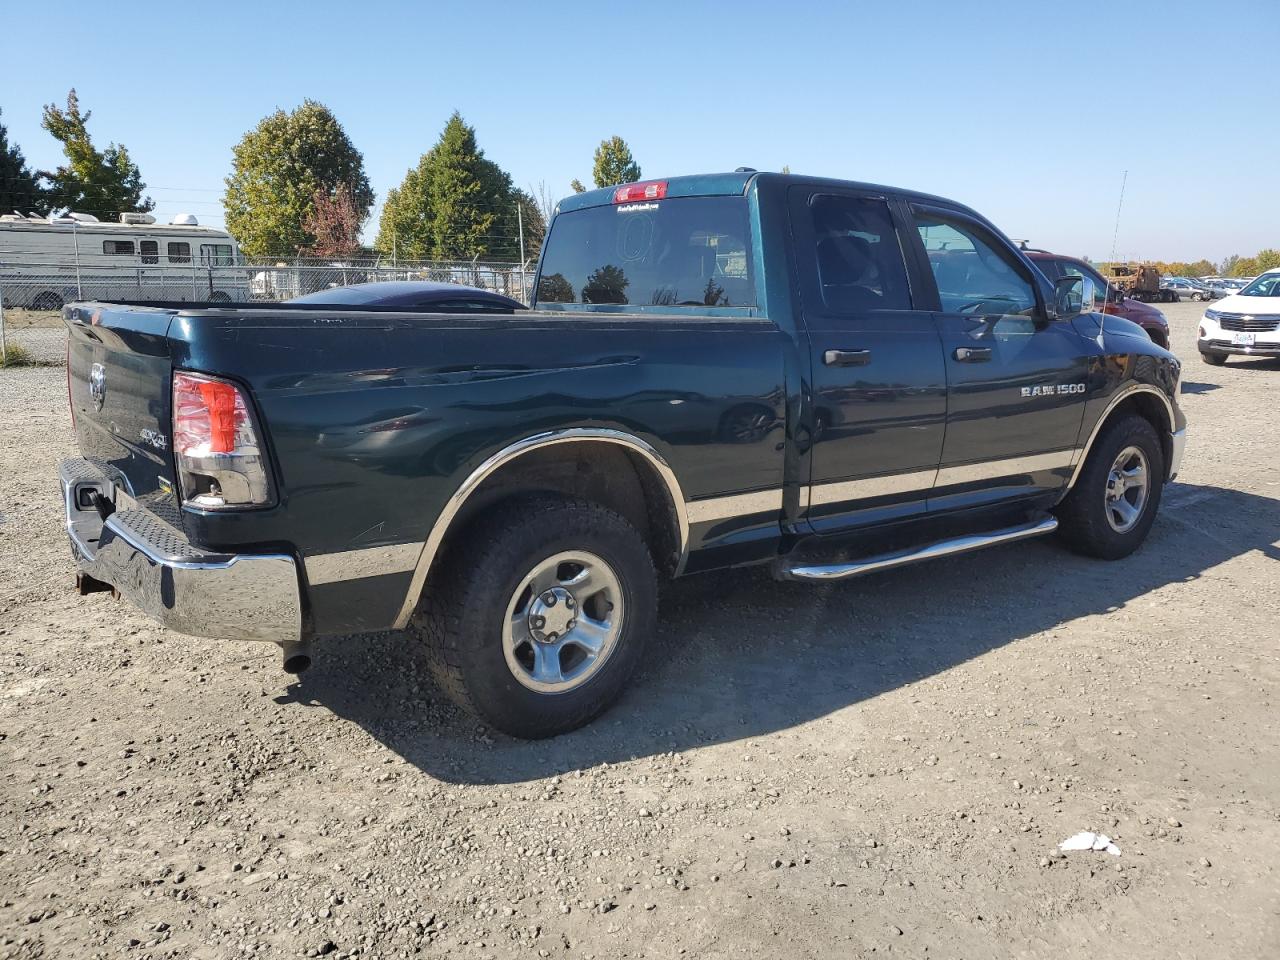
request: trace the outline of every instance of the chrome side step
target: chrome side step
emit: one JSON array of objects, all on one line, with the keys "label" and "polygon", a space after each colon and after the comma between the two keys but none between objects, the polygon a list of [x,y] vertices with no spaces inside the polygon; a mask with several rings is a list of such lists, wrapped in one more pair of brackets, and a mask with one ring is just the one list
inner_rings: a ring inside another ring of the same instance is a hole
[{"label": "chrome side step", "polygon": [[790,565],[785,558],[777,565],[776,575],[780,580],[823,581],[842,580],[874,572],[888,570],[922,561],[941,558],[972,551],[998,544],[1009,543],[1051,533],[1059,526],[1055,517],[1047,517],[1036,521],[983,534],[965,536],[941,541],[916,549],[891,553],[842,563]]}]

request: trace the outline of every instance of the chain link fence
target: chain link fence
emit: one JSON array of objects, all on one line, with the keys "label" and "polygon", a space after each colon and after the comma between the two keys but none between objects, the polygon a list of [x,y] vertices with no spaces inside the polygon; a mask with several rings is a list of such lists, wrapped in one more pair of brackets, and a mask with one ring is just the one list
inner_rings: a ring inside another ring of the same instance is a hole
[{"label": "chain link fence", "polygon": [[39,341],[39,354],[56,357],[33,328],[62,327],[57,315],[64,304],[82,300],[132,300],[204,302],[277,302],[334,288],[370,282],[416,280],[454,283],[490,290],[529,304],[534,271],[533,264],[480,261],[409,261],[380,258],[355,258],[341,262],[314,258],[185,257],[88,254],[58,257],[0,249],[0,335],[17,344]]},{"label": "chain link fence", "polygon": [[533,267],[510,262],[462,261],[392,261],[380,258],[356,259],[340,262],[309,258],[267,259],[259,260],[193,257],[181,258],[87,254],[65,257],[34,256],[0,249],[0,289],[6,309],[56,310],[69,301],[90,300],[225,301],[236,302],[279,301],[336,287],[383,280],[426,280],[470,285],[500,293],[528,303]]}]

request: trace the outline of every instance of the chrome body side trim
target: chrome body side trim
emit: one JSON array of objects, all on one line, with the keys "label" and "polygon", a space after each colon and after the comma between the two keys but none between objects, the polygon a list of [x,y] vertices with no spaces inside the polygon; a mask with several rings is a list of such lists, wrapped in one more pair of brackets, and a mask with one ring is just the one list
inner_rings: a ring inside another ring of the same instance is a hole
[{"label": "chrome body side trim", "polygon": [[1076,483],[1086,461],[1093,444],[1109,416],[1119,404],[1132,395],[1142,392],[1153,394],[1162,401],[1167,417],[1166,433],[1172,433],[1175,422],[1175,418],[1172,403],[1164,392],[1154,385],[1143,383],[1130,383],[1114,396],[1094,425],[1085,444],[1079,448],[1080,454],[1079,458],[1075,463],[1073,472],[1066,486],[1066,491],[1070,491]]},{"label": "chrome body side trim", "polygon": [[686,507],[689,524],[721,520],[781,510],[783,494],[781,487],[756,492],[709,498],[687,502]]},{"label": "chrome body side trim", "polygon": [[304,564],[309,584],[320,585],[334,582],[408,572],[414,570],[424,544],[420,541],[364,548],[304,557]]},{"label": "chrome body side trim", "polygon": [[434,523],[417,559],[412,580],[394,627],[400,630],[407,626],[418,601],[435,557],[451,523],[467,500],[485,479],[501,467],[521,456],[534,450],[559,444],[581,442],[604,442],[622,446],[643,456],[663,480],[677,519],[679,552],[676,574],[683,569],[687,555],[689,539],[689,523],[685,498],[673,470],[654,447],[637,437],[617,430],[598,428],[570,428],[538,434],[515,442],[493,454],[477,467],[452,494]]},{"label": "chrome body side trim", "polygon": [[924,547],[891,553],[860,560],[840,563],[787,565],[785,561],[777,568],[780,579],[806,581],[835,581],[892,569],[927,560],[951,556],[1003,543],[1010,543],[1054,532],[1058,525],[1057,518],[1048,517],[1037,521],[984,534],[967,536],[937,542]]},{"label": "chrome body side trim", "polygon": [[1071,468],[1080,452],[1077,447],[1053,452],[943,467],[938,472],[935,488],[965,483],[985,481],[1010,476],[1015,476],[1050,470]]},{"label": "chrome body side trim", "polygon": [[68,534],[79,570],[98,581],[109,584],[143,612],[170,629],[193,636],[292,643],[302,638],[302,605],[295,560],[287,554],[212,554],[190,544],[180,533],[144,509],[122,508],[129,503],[121,497],[116,510],[104,522],[95,507],[80,507],[80,491],[93,490],[106,497],[113,492],[112,481],[83,459],[66,460],[58,467]]},{"label": "chrome body side trim", "polygon": [[1168,481],[1172,481],[1177,477],[1185,450],[1186,438],[1186,428],[1172,433],[1172,450],[1169,467]]},{"label": "chrome body side trim", "polygon": [[938,469],[934,469],[815,484],[810,489],[809,500],[810,506],[816,506],[867,499],[898,494],[926,491],[934,487]]}]

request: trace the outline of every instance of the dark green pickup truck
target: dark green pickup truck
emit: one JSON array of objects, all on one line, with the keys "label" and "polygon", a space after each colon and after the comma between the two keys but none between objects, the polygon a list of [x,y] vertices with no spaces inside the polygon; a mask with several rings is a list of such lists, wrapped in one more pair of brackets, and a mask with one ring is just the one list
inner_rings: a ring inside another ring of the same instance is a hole
[{"label": "dark green pickup truck", "polygon": [[591,720],[621,692],[654,629],[657,592],[664,579],[716,568],[769,563],[780,578],[826,582],[1057,531],[1073,549],[1114,560],[1142,543],[1184,449],[1178,360],[1126,320],[1080,311],[1094,300],[1087,280],[1071,277],[1055,289],[997,229],[972,210],[935,196],[841,181],[742,171],[634,184],[576,195],[560,203],[541,257],[534,310],[511,315],[444,315],[318,305],[76,304],[68,307],[70,400],[82,457],[61,465],[67,523],[84,591],[112,588],[173,629],[198,636],[262,639],[283,645],[287,669],[305,666],[317,636],[408,628],[405,642],[423,642],[447,690],[495,726],[524,738],[551,735]]}]

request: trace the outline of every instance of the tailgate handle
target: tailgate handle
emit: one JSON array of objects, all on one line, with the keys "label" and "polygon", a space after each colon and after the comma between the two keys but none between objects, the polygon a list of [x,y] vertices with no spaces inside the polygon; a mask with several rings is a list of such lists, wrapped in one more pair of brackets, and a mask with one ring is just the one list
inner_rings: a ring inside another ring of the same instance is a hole
[{"label": "tailgate handle", "polygon": [[959,347],[954,352],[954,356],[957,361],[964,362],[985,362],[990,360],[992,356],[992,348],[984,348]]},{"label": "tailgate handle", "polygon": [[871,352],[867,349],[829,349],[823,353],[823,363],[830,366],[859,366],[869,364],[871,357]]}]

